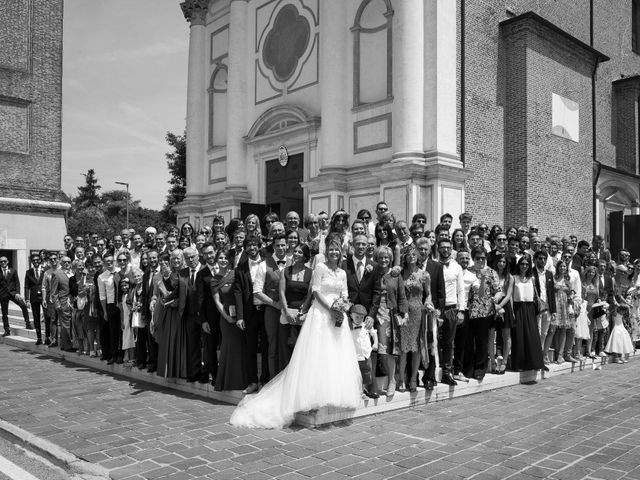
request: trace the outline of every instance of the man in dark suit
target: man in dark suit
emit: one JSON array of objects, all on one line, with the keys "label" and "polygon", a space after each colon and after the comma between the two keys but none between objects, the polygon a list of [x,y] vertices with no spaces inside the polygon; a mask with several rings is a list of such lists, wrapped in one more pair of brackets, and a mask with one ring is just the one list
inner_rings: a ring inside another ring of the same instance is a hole
[{"label": "man in dark suit", "polygon": [[138,329],[136,344],[136,362],[139,369],[147,368],[147,372],[155,372],[157,365],[158,345],[149,329],[152,318],[152,313],[150,309],[150,304],[153,294],[153,286],[154,276],[159,273],[158,260],[158,253],[155,249],[147,252],[149,263],[149,267],[143,276],[141,300],[142,308],[142,317],[146,327]]},{"label": "man in dark suit", "polygon": [[246,331],[247,347],[247,360],[248,386],[243,392],[247,394],[253,393],[258,390],[258,369],[257,364],[258,346],[261,345],[261,365],[262,369],[260,379],[263,384],[269,380],[268,361],[268,345],[264,322],[264,305],[254,298],[253,291],[253,283],[258,269],[263,260],[260,253],[262,242],[258,237],[253,236],[246,239],[244,245],[244,250],[247,256],[247,260],[239,264],[235,271],[234,292],[236,304],[237,319],[237,327]]},{"label": "man in dark suit", "polygon": [[[354,251],[353,255],[349,255],[343,265],[346,273],[349,298],[350,302],[354,305],[360,304],[367,310],[367,316],[364,322],[368,322],[372,325],[374,321],[372,314],[374,299],[381,294],[378,279],[378,265],[366,256],[368,243],[366,235],[358,235],[353,238],[353,245]],[[377,387],[375,384],[375,374],[377,362],[377,352],[372,351],[370,357],[372,372],[372,385],[365,385],[365,393],[371,398],[378,398]]]},{"label": "man in dark suit", "polygon": [[[446,291],[444,277],[443,265],[439,262],[429,258],[429,253],[431,248],[429,239],[422,237],[416,243],[419,256],[419,265],[430,275],[430,284],[431,296],[433,304],[440,312],[444,311],[446,300]],[[429,352],[429,365],[423,377],[423,382],[427,390],[432,390],[437,383],[435,376],[435,358],[430,350]],[[429,337],[433,337],[433,331],[428,332]]]},{"label": "man in dark suit", "polygon": [[30,303],[33,317],[33,321],[36,331],[37,338],[36,345],[42,345],[41,318],[42,296],[41,290],[45,270],[41,265],[41,259],[39,253],[32,253],[31,258],[32,268],[29,268],[25,274],[25,301]]},{"label": "man in dark suit", "polygon": [[545,269],[547,258],[547,254],[543,251],[537,251],[534,256],[533,263],[533,272],[534,286],[538,299],[538,323],[540,334],[541,347],[543,350],[543,356],[545,364],[549,364],[548,351],[554,336],[555,330],[555,326],[551,325],[551,318],[556,312],[555,287],[553,275],[550,271]]},{"label": "man in dark suit", "polygon": [[10,327],[8,319],[8,305],[10,301],[18,305],[22,311],[25,323],[27,329],[32,329],[26,304],[19,292],[20,292],[20,284],[18,275],[15,269],[9,267],[7,257],[2,256],[0,259],[0,304],[4,329],[4,335],[5,337],[10,335]]},{"label": "man in dark suit", "polygon": [[202,320],[196,287],[196,279],[198,271],[202,268],[199,262],[199,255],[198,250],[192,247],[188,247],[183,250],[184,261],[187,266],[179,272],[180,282],[180,289],[186,291],[185,305],[183,314],[183,318],[186,329],[187,345],[187,382],[194,382],[200,379],[202,375],[201,335],[202,329]]},{"label": "man in dark suit", "polygon": [[202,249],[202,254],[205,260],[206,264],[197,274],[196,279],[196,288],[198,297],[198,301],[202,320],[204,355],[204,368],[200,381],[205,384],[211,374],[211,383],[215,386],[218,367],[217,351],[220,340],[220,315],[215,305],[211,289],[211,281],[215,274],[215,247],[210,243],[205,243]]},{"label": "man in dark suit", "polygon": [[347,280],[347,284],[349,295],[349,299],[352,304],[362,304],[370,315],[371,314],[374,297],[380,294],[380,292],[376,282],[378,267],[376,263],[366,257],[367,239],[366,235],[359,235],[353,238],[354,254],[348,256],[344,264]]}]

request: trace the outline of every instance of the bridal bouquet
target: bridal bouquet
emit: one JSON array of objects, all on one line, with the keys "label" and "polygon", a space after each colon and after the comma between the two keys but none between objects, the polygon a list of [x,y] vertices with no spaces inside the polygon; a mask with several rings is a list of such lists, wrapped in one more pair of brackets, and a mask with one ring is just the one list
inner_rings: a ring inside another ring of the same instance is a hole
[{"label": "bridal bouquet", "polygon": [[331,311],[336,327],[341,327],[347,313],[352,305],[349,300],[343,297],[338,297],[333,303],[331,307]]}]

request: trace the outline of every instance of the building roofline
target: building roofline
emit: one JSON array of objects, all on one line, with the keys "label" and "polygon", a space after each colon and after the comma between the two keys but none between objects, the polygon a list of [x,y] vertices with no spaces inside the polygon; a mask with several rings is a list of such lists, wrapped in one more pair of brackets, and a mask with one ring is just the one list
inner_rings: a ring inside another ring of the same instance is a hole
[{"label": "building roofline", "polygon": [[609,60],[611,58],[575,37],[556,25],[532,11],[528,11],[520,15],[499,22],[500,27],[502,27],[522,22],[526,20],[531,20],[544,26],[552,30],[565,38],[574,44],[593,55],[597,60],[599,62],[604,62]]},{"label": "building roofline", "polygon": [[640,83],[640,75],[635,74],[637,75],[634,75],[618,79],[612,82],[613,85],[619,85],[629,83]]}]

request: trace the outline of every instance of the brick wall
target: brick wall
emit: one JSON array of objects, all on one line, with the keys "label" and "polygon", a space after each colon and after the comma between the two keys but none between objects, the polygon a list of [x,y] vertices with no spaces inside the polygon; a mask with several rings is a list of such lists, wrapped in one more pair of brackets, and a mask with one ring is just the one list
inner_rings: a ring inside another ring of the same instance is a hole
[{"label": "brick wall", "polygon": [[[601,64],[598,68],[596,79],[596,106],[597,160],[606,165],[622,169],[631,173],[635,173],[635,163],[616,162],[616,148],[631,148],[617,143],[617,125],[627,125],[631,121],[635,123],[635,116],[629,117],[629,106],[618,112],[612,82],[624,77],[628,77],[640,74],[640,55],[632,51],[631,41],[632,37],[631,17],[632,1],[612,2],[608,0],[594,0],[594,47],[610,57],[609,61]],[[634,110],[637,99],[637,95],[635,99],[629,98]],[[632,170],[627,168],[632,164]],[[622,157],[627,157],[623,152]],[[636,125],[636,135],[638,130]]]},{"label": "brick wall", "polygon": [[[1,0],[0,3],[7,3],[12,5],[12,15],[18,19],[30,16],[30,21],[1,22],[0,26],[5,56],[15,56],[14,61],[0,65],[0,102],[24,104],[29,109],[28,153],[10,151],[0,152],[0,170],[4,173],[0,178],[0,196],[61,200],[64,196],[61,192],[61,105],[63,0],[51,0],[43,3],[30,0]],[[7,129],[24,129],[23,125],[7,125]],[[30,48],[25,50],[24,45],[25,35],[29,40]]]},{"label": "brick wall", "polygon": [[[592,234],[592,157],[591,74],[555,57],[556,52],[546,50],[539,45],[530,45],[521,58],[507,60],[506,46],[501,40],[499,23],[511,16],[533,11],[584,43],[590,43],[589,0],[465,0],[466,29],[465,164],[474,173],[466,183],[466,208],[476,219],[507,226],[534,223],[560,233],[580,232],[586,238]],[[624,140],[617,134],[616,125],[627,125],[634,120],[637,99],[618,112],[616,102],[612,82],[620,78],[640,74],[640,55],[631,51],[631,1],[594,0],[594,48],[612,58],[598,66],[596,80],[596,136],[597,158],[602,163],[634,173],[635,164],[628,160],[616,162],[616,148],[636,148],[630,142],[639,135],[635,122]],[[580,107],[580,143],[576,145],[566,139],[550,135],[551,90],[577,101]],[[537,207],[529,200],[539,191]],[[634,158],[635,151],[617,157]],[[526,71],[526,80],[516,77]]]}]

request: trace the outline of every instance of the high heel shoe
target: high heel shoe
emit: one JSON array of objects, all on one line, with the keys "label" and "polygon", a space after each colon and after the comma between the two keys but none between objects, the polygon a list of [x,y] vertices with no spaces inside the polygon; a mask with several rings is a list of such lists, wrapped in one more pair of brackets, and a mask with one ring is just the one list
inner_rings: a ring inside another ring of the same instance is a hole
[{"label": "high heel shoe", "polygon": [[396,389],[396,385],[395,381],[390,381],[388,387],[386,391],[386,396],[388,397],[392,397],[395,393]]},{"label": "high heel shoe", "polygon": [[409,386],[409,392],[413,393],[417,392],[417,383],[414,379],[413,381],[410,381]]}]

